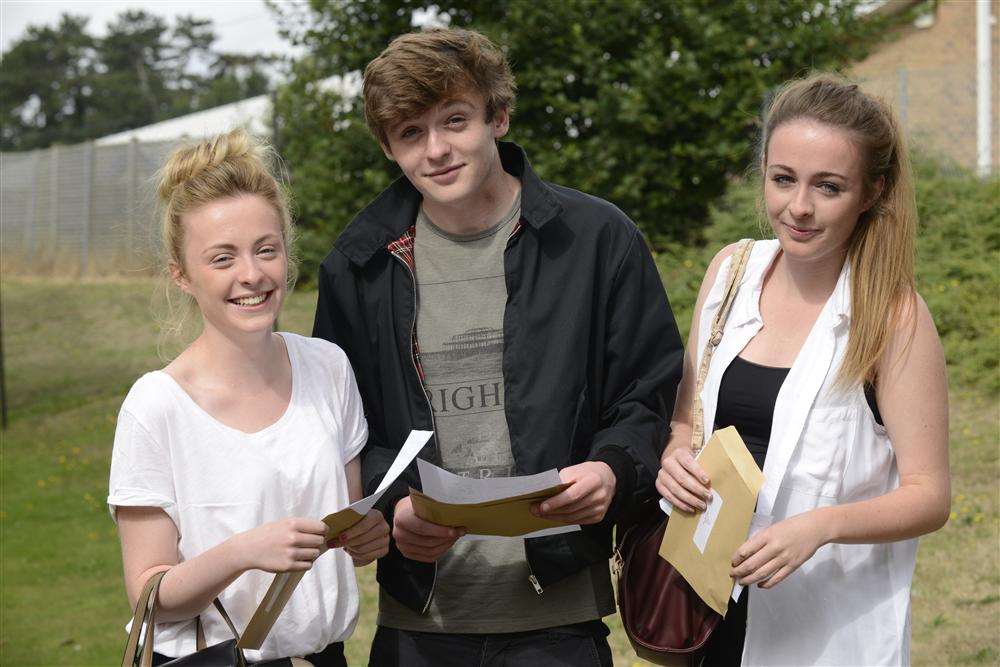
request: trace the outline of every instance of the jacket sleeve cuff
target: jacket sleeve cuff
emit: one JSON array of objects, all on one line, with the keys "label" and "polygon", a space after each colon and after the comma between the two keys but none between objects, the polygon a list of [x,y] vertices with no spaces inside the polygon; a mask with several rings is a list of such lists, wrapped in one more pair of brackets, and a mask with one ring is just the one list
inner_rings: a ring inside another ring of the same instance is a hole
[{"label": "jacket sleeve cuff", "polygon": [[623,448],[613,445],[609,445],[602,448],[594,455],[593,460],[605,463],[610,467],[616,478],[616,484],[614,496],[602,523],[613,523],[618,519],[633,494],[636,482],[636,471],[634,461]]}]

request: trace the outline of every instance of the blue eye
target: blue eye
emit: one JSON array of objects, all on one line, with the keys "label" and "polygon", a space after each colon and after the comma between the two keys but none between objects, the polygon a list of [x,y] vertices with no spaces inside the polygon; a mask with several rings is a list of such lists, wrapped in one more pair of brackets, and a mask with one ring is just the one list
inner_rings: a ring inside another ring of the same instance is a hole
[{"label": "blue eye", "polygon": [[220,255],[215,257],[210,261],[214,265],[219,265],[224,264],[229,262],[233,259],[231,255]]},{"label": "blue eye", "polygon": [[792,183],[793,179],[786,175],[782,175],[780,174],[773,177],[772,180],[775,183],[779,185],[787,185]]},{"label": "blue eye", "polygon": [[841,190],[838,185],[828,182],[820,183],[818,187],[825,193],[831,195],[839,194]]}]

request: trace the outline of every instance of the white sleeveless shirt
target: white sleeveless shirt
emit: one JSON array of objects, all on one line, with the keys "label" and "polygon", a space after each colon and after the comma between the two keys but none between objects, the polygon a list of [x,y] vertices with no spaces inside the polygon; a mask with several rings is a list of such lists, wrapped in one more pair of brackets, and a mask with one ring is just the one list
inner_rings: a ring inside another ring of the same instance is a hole
[{"label": "white sleeveless shirt", "polygon": [[[835,288],[799,352],[777,396],[760,494],[751,532],[781,520],[817,508],[871,499],[895,489],[899,483],[894,452],[886,430],[875,422],[860,385],[844,391],[833,386],[848,343],[851,298],[848,266],[846,262]],[[909,663],[909,592],[915,564],[917,542],[916,538],[887,544],[827,544],[786,579],[769,591],[751,587],[750,595],[743,665],[903,665]],[[705,432],[712,433],[720,384],[725,369],[762,327],[759,303],[764,276],[779,251],[778,240],[756,241],[720,343],[713,356],[702,395]],[[700,314],[695,369],[699,366],[714,314],[720,305],[730,261],[724,260]]]}]

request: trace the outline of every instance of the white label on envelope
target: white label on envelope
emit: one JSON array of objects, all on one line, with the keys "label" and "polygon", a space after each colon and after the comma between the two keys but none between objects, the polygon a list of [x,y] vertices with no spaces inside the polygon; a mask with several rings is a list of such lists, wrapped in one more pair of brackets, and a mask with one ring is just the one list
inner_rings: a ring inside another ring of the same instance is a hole
[{"label": "white label on envelope", "polygon": [[711,532],[718,517],[722,506],[722,498],[713,488],[711,491],[711,498],[707,505],[707,509],[703,511],[696,527],[693,537],[693,541],[700,553],[704,554],[705,549]]}]

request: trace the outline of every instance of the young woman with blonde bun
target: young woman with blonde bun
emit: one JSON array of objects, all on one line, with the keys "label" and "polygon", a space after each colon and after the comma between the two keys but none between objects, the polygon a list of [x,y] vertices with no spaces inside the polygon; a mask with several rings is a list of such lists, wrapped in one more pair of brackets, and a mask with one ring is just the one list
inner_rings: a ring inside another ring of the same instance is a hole
[{"label": "young woman with blonde bun", "polygon": [[[918,536],[941,528],[950,513],[946,366],[933,319],[914,287],[914,238],[917,220],[909,164],[898,123],[889,107],[838,76],[821,74],[789,83],[773,98],[764,121],[761,148],[763,199],[775,239],[756,242],[701,393],[705,432],[735,424],[765,476],[749,538],[732,557],[732,578],[747,588],[711,638],[705,665],[908,665],[909,597]],[[698,297],[670,441],[662,459],[656,488],[680,511],[701,510],[710,496],[711,481],[689,451],[694,382],[713,316],[719,306],[734,246],[728,246],[711,262]]]},{"label": "young woman with blonde bun", "polygon": [[142,376],[129,391],[119,414],[111,467],[108,503],[121,537],[126,590],[133,605],[148,577],[166,570],[159,592],[155,647],[157,663],[196,651],[195,617],[199,617],[208,646],[232,638],[211,601],[218,596],[239,630],[245,627],[275,572],[307,572],[259,651],[245,651],[250,661],[303,656],[315,665],[344,665],[342,641],[352,633],[358,613],[358,594],[352,565],[365,565],[388,551],[388,526],[375,509],[356,526],[327,544],[326,525],[318,519],[361,496],[359,453],[367,440],[367,426],[350,364],[341,349],[326,341],[272,331],[292,275],[290,212],[283,191],[270,170],[267,148],[240,129],[173,152],[162,169],[158,192],[163,211],[163,246],[171,281],[197,306],[204,326],[196,339],[164,368]]}]

